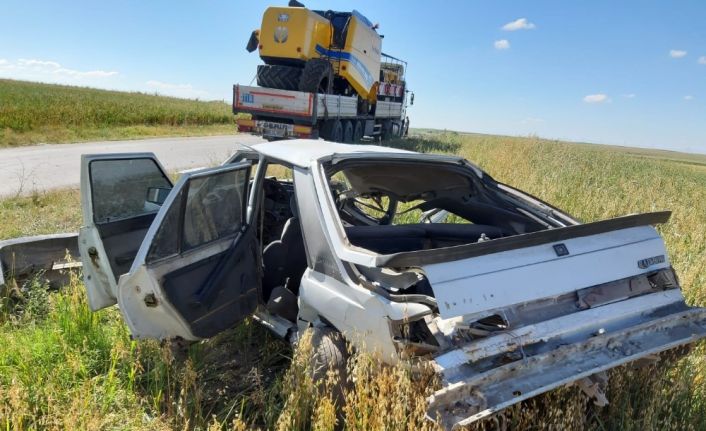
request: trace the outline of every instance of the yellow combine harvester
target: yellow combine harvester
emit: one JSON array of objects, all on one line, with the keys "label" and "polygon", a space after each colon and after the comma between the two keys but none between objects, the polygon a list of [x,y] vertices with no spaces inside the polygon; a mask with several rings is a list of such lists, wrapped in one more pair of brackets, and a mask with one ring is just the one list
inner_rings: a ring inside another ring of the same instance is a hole
[{"label": "yellow combine harvester", "polygon": [[291,0],[288,7],[270,7],[265,11],[260,29],[253,31],[247,46],[249,52],[257,50],[264,63],[257,68],[257,87],[234,86],[234,113],[252,113],[252,119],[237,121],[241,130],[263,135],[268,138],[319,137],[335,141],[353,142],[366,136],[383,139],[404,135],[407,129],[406,102],[405,62],[382,53],[381,48],[382,36],[377,33],[377,26],[357,11],[347,12],[309,10],[298,2]]}]

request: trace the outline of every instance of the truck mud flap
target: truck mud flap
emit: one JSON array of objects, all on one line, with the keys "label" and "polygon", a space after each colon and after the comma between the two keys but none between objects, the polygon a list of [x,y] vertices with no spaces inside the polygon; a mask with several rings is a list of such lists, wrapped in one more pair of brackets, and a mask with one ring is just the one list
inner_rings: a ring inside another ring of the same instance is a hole
[{"label": "truck mud flap", "polygon": [[[516,403],[603,371],[680,346],[692,343],[706,336],[706,308],[688,308],[682,301],[662,307],[661,311],[633,309],[634,315],[628,318],[631,324],[617,328],[614,323],[622,317],[617,315],[613,322],[601,326],[576,342],[564,343],[560,342],[551,348],[534,350],[536,354],[525,355],[522,343],[513,346],[522,355],[519,359],[493,368],[477,369],[483,360],[477,355],[480,350],[467,346],[446,356],[437,358],[437,366],[445,380],[445,386],[433,394],[428,400],[428,419],[439,421],[445,429],[455,429],[479,420]],[[548,334],[541,335],[532,341],[540,345],[549,341]],[[466,359],[475,357],[477,362],[462,362],[461,356]],[[493,337],[488,337],[484,347],[487,351]],[[665,293],[658,294],[663,298],[674,295]],[[643,306],[649,304],[643,300]]]},{"label": "truck mud flap", "polygon": [[[0,287],[4,286],[11,278],[20,284],[24,281],[38,275],[49,282],[50,287],[57,288],[68,281],[68,269],[81,266],[78,248],[78,233],[68,233],[25,237],[0,241]],[[72,259],[67,260],[67,253]]]}]

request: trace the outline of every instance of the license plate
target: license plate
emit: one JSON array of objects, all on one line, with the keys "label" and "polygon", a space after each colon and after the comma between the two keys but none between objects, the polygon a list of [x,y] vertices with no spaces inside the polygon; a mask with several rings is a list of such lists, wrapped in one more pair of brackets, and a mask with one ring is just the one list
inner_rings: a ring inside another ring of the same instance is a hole
[{"label": "license plate", "polygon": [[284,137],[292,134],[293,130],[293,126],[288,124],[277,123],[269,122],[259,122],[258,126],[262,129],[263,135],[267,136],[280,137]]}]

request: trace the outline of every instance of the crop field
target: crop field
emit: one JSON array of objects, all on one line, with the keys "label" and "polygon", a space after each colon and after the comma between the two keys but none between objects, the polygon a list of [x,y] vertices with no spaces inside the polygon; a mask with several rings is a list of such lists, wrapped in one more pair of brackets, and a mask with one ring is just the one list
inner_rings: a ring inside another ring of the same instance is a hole
[{"label": "crop field", "polygon": [[[47,292],[37,280],[23,286],[12,286],[0,295],[0,426],[4,429],[143,429],[218,430],[225,429],[332,430],[337,419],[350,430],[402,430],[435,429],[434,423],[424,420],[424,401],[436,383],[432,375],[412,376],[403,366],[387,367],[367,355],[353,355],[349,365],[352,382],[347,386],[345,406],[338,418],[329,389],[337,377],[331,375],[322,390],[317,390],[306,372],[309,344],[304,340],[295,352],[254,322],[248,321],[214,338],[180,349],[154,342],[132,340],[115,307],[96,313],[89,312],[80,276],[76,273],[69,284],[58,292]],[[428,131],[390,145],[419,151],[461,154],[479,165],[496,179],[540,197],[586,222],[632,213],[669,209],[674,212],[670,222],[660,227],[689,303],[706,306],[706,160],[701,156],[520,138]],[[637,369],[625,367],[610,372],[609,406],[595,407],[576,387],[565,387],[513,407],[478,424],[471,429],[594,430],[706,430],[706,345],[700,344],[685,356],[665,355],[661,362]],[[81,222],[77,191],[60,191],[0,201],[0,239],[24,235],[77,230]]]},{"label": "crop field", "polygon": [[132,93],[0,79],[0,148],[39,143],[54,143],[106,139],[119,139],[165,135],[182,136],[235,133],[235,118],[228,103],[191,100],[137,93]]}]

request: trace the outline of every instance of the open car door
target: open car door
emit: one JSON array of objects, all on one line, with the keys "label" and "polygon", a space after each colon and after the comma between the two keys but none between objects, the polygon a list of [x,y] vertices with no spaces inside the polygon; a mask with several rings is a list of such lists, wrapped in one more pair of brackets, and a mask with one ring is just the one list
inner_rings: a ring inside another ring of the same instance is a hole
[{"label": "open car door", "polygon": [[83,263],[84,280],[90,307],[94,311],[115,304],[117,300],[117,283],[120,276],[129,270],[137,254],[138,250],[164,199],[174,186],[153,153],[125,153],[117,154],[83,155],[81,161],[81,200],[83,224],[79,234],[79,250]]},{"label": "open car door", "polygon": [[181,338],[193,340],[212,336],[250,315],[258,305],[260,296],[260,270],[256,237],[246,218],[250,164],[245,162],[184,174],[163,200],[155,199],[157,205],[163,201],[143,239],[128,271],[119,276],[116,288],[117,300],[120,310],[132,333],[137,338]]}]

